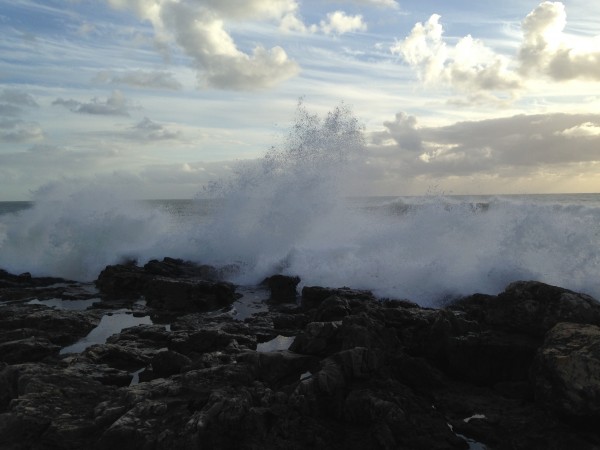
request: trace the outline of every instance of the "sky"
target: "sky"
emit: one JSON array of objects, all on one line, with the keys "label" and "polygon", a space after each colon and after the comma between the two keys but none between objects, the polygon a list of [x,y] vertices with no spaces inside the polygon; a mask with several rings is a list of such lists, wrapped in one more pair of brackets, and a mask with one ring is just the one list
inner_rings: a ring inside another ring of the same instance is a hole
[{"label": "sky", "polygon": [[229,176],[240,162],[258,160],[290,130],[299,100],[313,113],[323,115],[343,103],[364,126],[365,156],[354,172],[348,195],[421,195],[433,191],[451,194],[482,194],[600,192],[600,2],[580,1],[546,2],[519,0],[491,1],[325,0],[0,0],[0,201],[29,199],[50,186],[94,182],[129,185],[145,198],[191,198],[209,181]]}]

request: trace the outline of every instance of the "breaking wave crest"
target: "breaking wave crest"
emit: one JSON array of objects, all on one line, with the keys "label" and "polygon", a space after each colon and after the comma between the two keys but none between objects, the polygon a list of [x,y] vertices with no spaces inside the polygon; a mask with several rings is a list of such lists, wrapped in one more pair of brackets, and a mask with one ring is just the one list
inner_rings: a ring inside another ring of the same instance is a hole
[{"label": "breaking wave crest", "polygon": [[324,117],[311,114],[300,103],[295,122],[281,144],[268,150],[263,158],[243,164],[232,178],[211,183],[199,193],[194,205],[196,212],[183,220],[155,206],[129,199],[133,192],[97,183],[58,184],[38,192],[33,209],[0,216],[0,267],[13,272],[30,271],[37,275],[53,275],[82,280],[93,280],[104,266],[135,257],[141,264],[150,259],[172,256],[215,265],[237,263],[241,269],[232,282],[254,283],[275,272],[299,275],[305,285],[346,286],[372,290],[379,296],[410,299],[425,305],[439,306],[446,299],[476,292],[497,293],[515,279],[534,279],[588,293],[600,298],[599,271],[600,207],[596,204],[540,201],[534,197],[513,198],[495,197],[482,202],[439,196],[386,199],[351,199],[344,196],[346,183],[352,183],[352,172],[366,154],[361,126],[348,107],[341,105]]}]

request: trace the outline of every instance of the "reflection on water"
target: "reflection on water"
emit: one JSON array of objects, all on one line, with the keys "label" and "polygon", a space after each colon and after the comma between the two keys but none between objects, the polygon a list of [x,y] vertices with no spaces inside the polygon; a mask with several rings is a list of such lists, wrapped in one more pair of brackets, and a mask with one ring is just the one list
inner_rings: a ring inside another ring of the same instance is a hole
[{"label": "reflection on water", "polygon": [[26,303],[28,304],[35,305],[41,305],[58,309],[67,310],[77,311],[81,311],[85,310],[90,307],[96,302],[102,301],[100,298],[96,298],[81,300],[65,300],[58,298],[51,299],[43,300],[34,299]]},{"label": "reflection on water", "polygon": [[123,329],[139,325],[151,325],[152,323],[150,316],[138,317],[133,316],[130,311],[121,310],[109,315],[103,316],[98,326],[91,331],[88,335],[76,343],[62,349],[59,354],[74,353],[80,353],[90,346],[97,344],[104,344],[109,337],[122,331]]},{"label": "reflection on water", "polygon": [[278,335],[277,337],[271,340],[257,345],[257,352],[271,352],[287,350],[293,342],[296,336],[284,336]]}]

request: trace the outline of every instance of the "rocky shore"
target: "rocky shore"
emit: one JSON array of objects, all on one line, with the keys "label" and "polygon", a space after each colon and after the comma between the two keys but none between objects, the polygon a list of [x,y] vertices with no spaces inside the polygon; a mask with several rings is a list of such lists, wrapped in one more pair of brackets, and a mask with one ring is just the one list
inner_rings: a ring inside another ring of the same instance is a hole
[{"label": "rocky shore", "polygon": [[92,284],[0,272],[0,448],[5,449],[310,449],[600,449],[600,303],[586,295],[532,281],[514,282],[496,296],[478,294],[455,301],[440,309],[425,309],[405,299],[377,299],[370,292],[351,289],[307,286],[297,293],[300,278],[275,275],[259,286],[241,287],[222,281],[234,267],[219,269],[167,258],[138,267],[134,263],[107,267]]}]

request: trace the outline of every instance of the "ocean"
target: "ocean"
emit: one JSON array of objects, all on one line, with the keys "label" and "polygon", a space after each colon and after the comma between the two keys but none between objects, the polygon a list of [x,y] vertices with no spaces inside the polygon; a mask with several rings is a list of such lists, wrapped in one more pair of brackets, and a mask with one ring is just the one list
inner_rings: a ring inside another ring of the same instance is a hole
[{"label": "ocean", "polygon": [[338,107],[321,120],[300,107],[289,133],[267,151],[262,158],[237,163],[231,176],[199,186],[194,200],[131,200],[144,197],[144,185],[139,186],[135,178],[124,178],[124,184],[103,181],[101,177],[55,181],[36,190],[32,202],[0,203],[0,268],[13,273],[29,272],[36,276],[55,276],[82,281],[94,280],[105,266],[134,259],[140,264],[167,256],[218,266],[236,266],[230,281],[251,286],[276,273],[300,276],[301,284],[368,289],[380,297],[408,299],[425,306],[439,306],[451,299],[475,293],[497,294],[515,280],[535,280],[583,292],[600,299],[600,194],[493,196],[445,196],[435,188],[421,197],[348,197],[347,192],[357,192],[361,171],[369,170],[369,155],[361,125],[348,107]]},{"label": "ocean", "polygon": [[316,195],[309,188],[304,192],[286,184],[286,189],[275,189],[267,195],[248,195],[247,189],[227,189],[228,196],[187,200],[127,200],[111,191],[92,190],[71,195],[66,199],[39,200],[34,202],[0,202],[0,268],[16,273],[56,276],[83,281],[93,280],[106,265],[134,258],[141,264],[151,259],[169,256],[218,266],[236,264],[240,269],[230,280],[239,284],[256,284],[270,274],[281,273],[301,276],[302,285],[343,286],[371,290],[380,297],[409,299],[425,306],[441,306],[450,299],[478,292],[496,294],[514,280],[536,280],[587,293],[600,299],[600,194],[571,194],[492,196],[353,197]]}]

